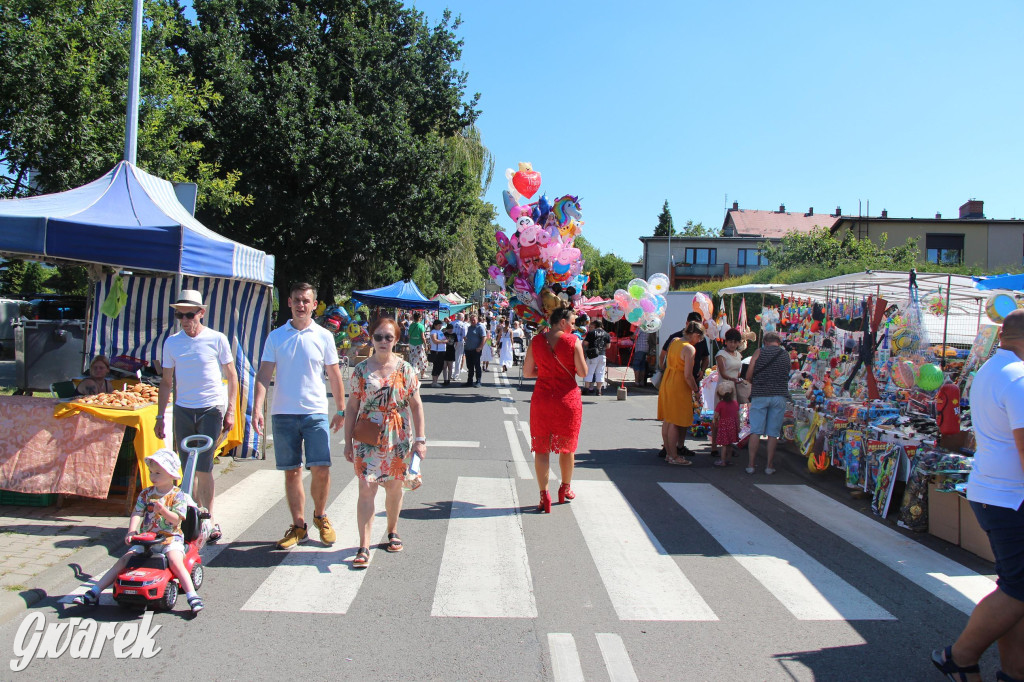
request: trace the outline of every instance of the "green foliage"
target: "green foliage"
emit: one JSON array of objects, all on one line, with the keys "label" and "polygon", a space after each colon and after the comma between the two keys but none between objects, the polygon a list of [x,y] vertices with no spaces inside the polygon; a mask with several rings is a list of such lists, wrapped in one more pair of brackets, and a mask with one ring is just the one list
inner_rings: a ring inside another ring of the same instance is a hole
[{"label": "green foliage", "polygon": [[[9,197],[34,193],[63,191],[96,179],[123,157],[127,91],[131,3],[120,0],[13,0],[0,4],[0,103],[0,165],[8,174],[0,177],[0,196]],[[170,180],[198,183],[198,204],[223,214],[251,199],[234,191],[237,173],[221,171],[220,165],[199,158],[209,140],[209,128],[202,118],[222,101],[209,82],[194,80],[177,45],[188,24],[175,0],[149,0],[145,5],[138,139],[138,164],[147,171]],[[36,175],[34,188],[29,187],[29,171]]]},{"label": "green foliage", "polygon": [[654,236],[675,236],[676,232],[673,223],[668,201],[666,200],[658,217],[658,223],[654,231]]},{"label": "green foliage", "polygon": [[838,268],[854,265],[856,269],[876,269],[899,270],[913,267],[919,253],[916,239],[909,239],[901,246],[886,248],[887,234],[880,235],[879,244],[867,239],[858,239],[850,233],[840,240],[824,228],[816,228],[809,233],[792,232],[784,237],[777,246],[765,241],[761,248],[761,254],[779,270],[787,270],[812,264],[830,272]]},{"label": "green foliage", "polygon": [[50,273],[38,262],[12,259],[2,261],[0,268],[0,296],[12,298],[19,298],[44,293],[54,293],[44,285]]},{"label": "green foliage", "polygon": [[580,249],[584,262],[583,271],[589,274],[590,279],[586,293],[590,296],[599,296],[610,299],[616,289],[623,288],[633,276],[631,265],[613,253],[604,254],[582,237],[575,237],[574,246]]},{"label": "green foliage", "polygon": [[198,80],[212,82],[224,103],[207,117],[219,144],[204,151],[206,161],[241,170],[238,187],[255,198],[251,206],[239,207],[222,224],[226,234],[277,255],[277,287],[296,279],[332,279],[345,288],[367,288],[391,283],[394,271],[408,278],[424,258],[437,258],[460,244],[459,227],[475,209],[490,162],[468,130],[475,120],[477,97],[465,101],[466,74],[455,69],[463,45],[454,33],[460,23],[447,12],[437,26],[427,26],[423,14],[394,0],[325,0],[315,3],[283,4],[266,0],[195,0],[198,24],[183,43]]},{"label": "green foliage", "polygon": [[688,220],[680,232],[680,236],[693,237],[716,237],[720,236],[720,231],[705,227],[701,222],[694,223],[692,220]]}]

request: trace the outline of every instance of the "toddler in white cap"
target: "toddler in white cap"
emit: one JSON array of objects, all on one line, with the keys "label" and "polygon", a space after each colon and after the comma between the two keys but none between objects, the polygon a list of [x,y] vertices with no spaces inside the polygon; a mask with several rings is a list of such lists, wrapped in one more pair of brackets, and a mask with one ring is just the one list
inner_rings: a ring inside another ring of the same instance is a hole
[{"label": "toddler in white cap", "polygon": [[[196,592],[190,576],[184,565],[185,548],[181,525],[186,516],[189,499],[177,485],[182,476],[180,460],[175,452],[166,448],[161,449],[146,457],[145,461],[153,485],[141,491],[131,516],[125,542],[129,545],[133,535],[150,532],[163,539],[162,544],[152,546],[151,551],[166,554],[171,570],[184,591],[193,615],[203,609],[203,602]],[[135,545],[85,593],[74,598],[72,603],[91,606],[99,603],[99,595],[125,570],[130,557],[145,550],[141,546]]]}]

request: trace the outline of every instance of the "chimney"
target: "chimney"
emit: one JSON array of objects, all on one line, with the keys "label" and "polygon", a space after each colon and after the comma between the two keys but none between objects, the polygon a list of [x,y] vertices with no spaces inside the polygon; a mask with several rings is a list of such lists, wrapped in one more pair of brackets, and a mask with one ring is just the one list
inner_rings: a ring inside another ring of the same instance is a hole
[{"label": "chimney", "polygon": [[805,215],[805,216],[809,216],[813,215],[814,211],[813,210],[813,206],[811,207],[809,207],[808,211]]},{"label": "chimney", "polygon": [[983,201],[974,199],[970,199],[959,208],[959,216],[961,219],[970,218],[978,218],[982,219],[985,217],[983,211]]},{"label": "chimney", "polygon": [[785,205],[781,203],[778,212],[779,213],[784,213],[786,212]]},{"label": "chimney", "polygon": [[733,210],[739,210],[739,206],[738,201],[734,201],[732,207]]},{"label": "chimney", "polygon": [[935,215],[935,219],[939,220],[940,218],[941,220],[941,213],[937,212]]},{"label": "chimney", "polygon": [[881,215],[880,217],[884,219],[887,218],[887,211],[888,210],[884,209],[881,211]]},{"label": "chimney", "polygon": [[834,216],[837,217],[841,216],[841,208],[837,205]]}]

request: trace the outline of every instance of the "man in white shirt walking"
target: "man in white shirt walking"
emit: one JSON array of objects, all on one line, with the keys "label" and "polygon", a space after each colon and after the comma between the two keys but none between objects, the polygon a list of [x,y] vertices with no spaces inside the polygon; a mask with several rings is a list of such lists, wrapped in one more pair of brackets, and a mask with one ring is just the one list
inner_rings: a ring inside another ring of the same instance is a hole
[{"label": "man in white shirt walking", "polygon": [[[333,337],[326,329],[314,323],[312,316],[317,306],[316,291],[309,283],[298,283],[291,286],[288,303],[292,316],[288,322],[271,332],[265,345],[256,379],[254,402],[253,425],[262,436],[265,431],[263,407],[268,387],[276,372],[275,389],[271,408],[276,468],[285,472],[286,493],[293,523],[277,545],[279,549],[290,549],[307,538],[308,527],[304,519],[305,495],[302,481],[303,449],[305,456],[305,466],[312,471],[311,492],[314,503],[314,524],[319,530],[321,542],[329,546],[335,542],[336,534],[325,512],[330,489],[330,431],[338,431],[344,424],[345,396],[337,351]],[[328,404],[324,372],[330,383],[336,411],[333,417],[328,418]]]},{"label": "man in white shirt walking", "polygon": [[971,410],[977,448],[967,487],[967,497],[981,527],[987,533],[995,558],[997,588],[977,604],[964,630],[954,644],[932,653],[934,664],[951,679],[980,680],[979,659],[994,642],[998,642],[1001,666],[997,679],[1011,682],[1024,679],[1024,310],[1016,310],[1006,316],[1000,335],[1000,347],[976,374],[970,392]]},{"label": "man in white shirt walking", "polygon": [[[162,356],[162,379],[158,395],[158,415],[154,431],[158,438],[165,438],[164,415],[173,385],[175,398],[173,412],[173,445],[185,467],[187,456],[180,448],[183,439],[192,435],[207,435],[214,441],[214,445],[199,456],[196,465],[195,501],[213,515],[215,490],[213,474],[213,458],[221,437],[234,427],[238,392],[238,379],[229,342],[226,336],[203,325],[206,309],[200,291],[182,290],[176,302],[171,305],[182,329],[164,341]],[[223,535],[219,524],[213,523],[209,541],[215,542]]]}]

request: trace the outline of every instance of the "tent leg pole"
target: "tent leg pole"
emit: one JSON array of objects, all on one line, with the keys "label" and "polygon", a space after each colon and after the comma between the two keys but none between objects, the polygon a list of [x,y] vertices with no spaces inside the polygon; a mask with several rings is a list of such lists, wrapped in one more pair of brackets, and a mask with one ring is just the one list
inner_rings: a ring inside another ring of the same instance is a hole
[{"label": "tent leg pole", "polygon": [[944,372],[946,365],[946,349],[950,298],[951,284],[951,275],[947,275],[946,307],[945,312],[942,347],[941,351],[942,355],[941,362],[941,367]]}]

